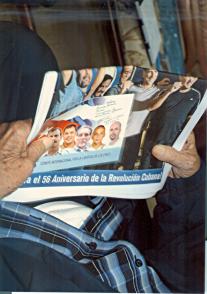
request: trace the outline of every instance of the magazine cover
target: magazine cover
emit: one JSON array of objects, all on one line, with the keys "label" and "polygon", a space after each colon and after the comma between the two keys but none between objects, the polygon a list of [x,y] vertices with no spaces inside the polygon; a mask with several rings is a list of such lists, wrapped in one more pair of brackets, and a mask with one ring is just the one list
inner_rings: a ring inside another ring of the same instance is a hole
[{"label": "magazine cover", "polygon": [[[96,165],[102,163],[102,164],[114,162],[118,162],[121,155],[122,148],[124,141],[127,122],[131,110],[133,99],[133,94],[129,95],[115,96],[108,96],[100,98],[95,98],[91,101],[86,102],[79,106],[55,118],[55,120],[48,120],[43,126],[40,134],[37,139],[40,139],[44,136],[48,136],[55,139],[55,145],[38,161],[34,170],[34,173],[71,168],[76,168]],[[119,133],[116,137],[117,129]]]},{"label": "magazine cover", "polygon": [[[32,131],[28,140],[39,140],[46,136],[54,138],[54,145],[37,162],[32,175],[25,182],[22,187],[6,198],[10,200],[17,199],[23,202],[27,200],[26,194],[30,191],[31,202],[43,198],[69,195],[71,196],[94,195],[135,198],[149,198],[161,189],[166,179],[170,166],[159,161],[153,156],[152,151],[153,146],[160,144],[172,146],[179,150],[207,107],[206,86],[206,81],[190,76],[178,76],[167,73],[159,72],[154,68],[146,69],[130,66],[112,67],[96,69],[66,70],[60,73],[50,72],[46,74]],[[37,193],[39,188],[42,193]]]}]

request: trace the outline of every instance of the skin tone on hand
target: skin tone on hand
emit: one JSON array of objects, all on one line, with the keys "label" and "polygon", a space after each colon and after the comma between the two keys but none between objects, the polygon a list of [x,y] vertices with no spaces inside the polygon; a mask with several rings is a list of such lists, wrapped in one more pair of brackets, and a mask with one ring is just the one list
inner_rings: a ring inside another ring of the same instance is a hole
[{"label": "skin tone on hand", "polygon": [[4,197],[16,189],[23,184],[24,180],[31,174],[34,167],[35,163],[47,150],[53,144],[53,140],[45,137],[37,141],[32,142],[28,146],[26,141],[31,129],[32,122],[29,119],[24,121],[20,121],[9,123],[0,123],[0,177],[1,181],[0,188],[0,198]]},{"label": "skin tone on hand", "polygon": [[158,159],[164,162],[170,163],[172,165],[172,169],[169,175],[170,177],[175,178],[184,178],[189,177],[193,175],[199,170],[200,166],[200,158],[197,151],[195,143],[195,137],[193,133],[191,133],[188,138],[183,147],[181,151],[178,151],[173,148],[169,146],[162,145],[158,145],[154,146],[152,150],[152,154]]}]

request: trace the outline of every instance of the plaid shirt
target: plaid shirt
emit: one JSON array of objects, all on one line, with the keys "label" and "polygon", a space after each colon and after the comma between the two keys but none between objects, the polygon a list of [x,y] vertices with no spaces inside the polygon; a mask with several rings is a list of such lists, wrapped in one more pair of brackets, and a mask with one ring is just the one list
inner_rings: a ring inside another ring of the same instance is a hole
[{"label": "plaid shirt", "polygon": [[79,230],[52,216],[33,208],[14,202],[0,201],[0,238],[21,238],[26,239],[43,244],[58,251],[69,258],[81,263],[91,271],[97,278],[106,283],[113,289],[120,292],[141,292],[145,293],[154,292],[166,293],[170,291],[162,282],[155,271],[147,265],[141,253],[131,244],[125,241],[112,241],[116,231],[120,229],[121,224],[123,217],[110,200],[106,198],[97,198],[91,200],[96,205],[91,214],[86,220]]}]

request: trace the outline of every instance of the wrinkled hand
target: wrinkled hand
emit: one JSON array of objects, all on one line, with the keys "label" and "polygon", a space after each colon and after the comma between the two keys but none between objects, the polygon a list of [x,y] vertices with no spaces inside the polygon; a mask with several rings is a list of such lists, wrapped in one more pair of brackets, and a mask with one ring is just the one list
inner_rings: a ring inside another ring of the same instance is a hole
[{"label": "wrinkled hand", "polygon": [[10,193],[20,186],[24,181],[32,172],[35,163],[39,158],[53,143],[52,139],[48,138],[44,138],[27,145],[26,141],[31,129],[31,120],[26,120],[24,121],[20,121],[9,123],[0,123],[0,198]]},{"label": "wrinkled hand", "polygon": [[199,169],[200,167],[200,158],[197,151],[195,143],[195,137],[193,133],[191,133],[184,145],[181,151],[178,151],[173,148],[169,146],[161,145],[155,145],[152,151],[153,155],[158,159],[164,162],[170,163],[172,165],[172,169],[169,175],[170,177],[175,178],[184,178],[189,177],[196,173]]}]

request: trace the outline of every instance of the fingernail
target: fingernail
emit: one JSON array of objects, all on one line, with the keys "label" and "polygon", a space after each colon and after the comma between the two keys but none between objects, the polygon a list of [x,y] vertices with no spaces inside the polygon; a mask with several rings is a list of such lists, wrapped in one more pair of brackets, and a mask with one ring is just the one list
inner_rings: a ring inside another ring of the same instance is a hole
[{"label": "fingernail", "polygon": [[154,156],[158,155],[162,155],[165,151],[165,146],[160,144],[161,145],[157,145],[153,147],[152,152]]}]

